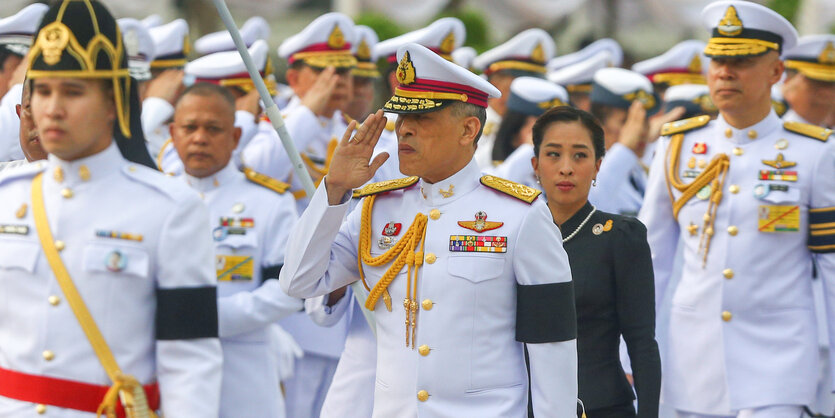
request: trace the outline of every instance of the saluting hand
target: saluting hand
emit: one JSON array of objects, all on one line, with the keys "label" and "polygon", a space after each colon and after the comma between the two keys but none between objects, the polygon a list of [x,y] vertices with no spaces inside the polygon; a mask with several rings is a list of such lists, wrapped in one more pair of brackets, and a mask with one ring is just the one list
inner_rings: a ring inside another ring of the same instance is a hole
[{"label": "saluting hand", "polygon": [[382,152],[370,161],[375,147],[386,125],[387,120],[383,115],[383,110],[378,110],[375,114],[369,115],[353,136],[351,136],[356,126],[356,120],[350,123],[334,152],[329,171],[325,179],[328,195],[329,204],[334,205],[340,204],[344,195],[355,188],[360,187],[371,179],[377,170],[388,158],[388,153]]},{"label": "saluting hand", "polygon": [[301,104],[309,109],[318,116],[331,116],[326,114],[328,110],[328,105],[339,78],[334,67],[330,66],[322,71],[317,77],[314,83],[301,99]]}]

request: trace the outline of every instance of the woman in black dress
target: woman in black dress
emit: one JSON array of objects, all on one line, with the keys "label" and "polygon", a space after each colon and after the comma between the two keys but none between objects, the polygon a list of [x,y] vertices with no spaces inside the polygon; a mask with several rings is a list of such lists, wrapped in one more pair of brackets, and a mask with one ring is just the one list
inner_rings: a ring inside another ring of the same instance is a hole
[{"label": "woman in black dress", "polygon": [[632,365],[635,387],[638,397],[638,417],[657,418],[660,387],[661,369],[659,353],[655,337],[654,284],[651,258],[644,225],[636,219],[598,211],[588,202],[589,189],[593,186],[605,149],[603,130],[593,116],[579,109],[563,106],[551,109],[538,118],[533,128],[534,156],[531,163],[546,195],[551,212],[562,233],[564,247],[568,255],[574,283],[578,328],[578,363],[579,397],[584,404],[588,418],[637,416],[633,404],[634,395],[619,360],[619,340],[623,335]]}]

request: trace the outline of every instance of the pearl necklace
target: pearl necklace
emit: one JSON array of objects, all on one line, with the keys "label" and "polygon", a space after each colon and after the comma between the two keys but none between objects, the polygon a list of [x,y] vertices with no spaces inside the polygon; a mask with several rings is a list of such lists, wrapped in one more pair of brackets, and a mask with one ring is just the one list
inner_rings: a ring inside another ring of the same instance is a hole
[{"label": "pearl necklace", "polygon": [[564,243],[568,241],[578,234],[579,232],[583,227],[589,220],[594,213],[595,213],[597,208],[593,207],[589,214],[586,217],[574,231],[568,236],[564,238],[563,238],[562,242]]}]

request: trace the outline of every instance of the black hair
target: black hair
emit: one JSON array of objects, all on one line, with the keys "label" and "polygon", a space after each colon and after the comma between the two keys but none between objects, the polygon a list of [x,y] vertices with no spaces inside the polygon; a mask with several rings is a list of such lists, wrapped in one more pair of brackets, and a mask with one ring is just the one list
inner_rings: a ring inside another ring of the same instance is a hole
[{"label": "black hair", "polygon": [[513,143],[515,138],[527,121],[528,115],[508,109],[503,116],[496,135],[492,151],[492,161],[503,161],[513,152],[515,148]]},{"label": "black hair", "polygon": [[591,114],[583,110],[567,106],[559,106],[550,109],[540,116],[536,121],[532,129],[535,156],[539,157],[539,151],[546,131],[553,123],[559,123],[580,122],[590,134],[596,161],[605,155],[605,142],[603,130],[598,120]]},{"label": "black hair", "polygon": [[215,95],[219,96],[228,104],[232,111],[231,113],[234,114],[236,105],[236,98],[226,88],[218,85],[205,82],[198,82],[186,88],[178,99],[176,105],[185,97],[190,94],[205,97]]}]

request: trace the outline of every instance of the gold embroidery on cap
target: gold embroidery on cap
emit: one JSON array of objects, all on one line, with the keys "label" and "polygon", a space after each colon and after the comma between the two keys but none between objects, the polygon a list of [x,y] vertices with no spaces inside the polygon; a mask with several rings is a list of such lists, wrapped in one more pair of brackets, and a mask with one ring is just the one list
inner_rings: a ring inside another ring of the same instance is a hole
[{"label": "gold embroidery on cap", "polygon": [[62,22],[53,22],[45,27],[41,30],[37,40],[36,45],[42,49],[43,53],[44,62],[49,65],[55,65],[61,60],[61,56],[64,50],[68,45],[70,37],[70,31]]},{"label": "gold embroidery on cap", "polygon": [[439,47],[440,52],[443,54],[450,54],[455,47],[455,38],[454,31],[450,31],[448,35],[444,38]]},{"label": "gold embroidery on cap", "polygon": [[720,34],[727,36],[735,36],[741,33],[743,29],[743,23],[739,18],[736,10],[734,6],[729,6],[725,14],[717,26],[717,29]]},{"label": "gold embroidery on cap", "polygon": [[357,48],[357,53],[356,55],[358,59],[366,60],[366,61],[371,59],[371,52],[369,47],[365,40],[366,39],[362,39],[359,44]]},{"label": "gold embroidery on cap", "polygon": [[334,28],[330,34],[327,41],[327,45],[332,49],[341,49],[345,44],[345,40],[344,35],[338,25],[334,25]]},{"label": "gold embroidery on cap", "polygon": [[826,46],[818,57],[818,61],[822,64],[835,64],[835,47],[831,41],[827,42]]},{"label": "gold embroidery on cap", "polygon": [[636,92],[630,93],[623,96],[626,100],[630,101],[634,101],[636,100],[642,103],[643,107],[646,109],[650,109],[654,107],[656,103],[654,96],[650,94],[643,90],[637,90]]},{"label": "gold embroidery on cap", "polygon": [[396,74],[397,79],[399,83],[403,85],[407,85],[411,84],[415,82],[416,76],[415,69],[410,59],[409,52],[405,51],[403,56],[398,66]]},{"label": "gold embroidery on cap", "polygon": [[531,53],[531,58],[534,62],[541,63],[545,64],[545,55],[544,50],[541,43],[537,43],[536,47],[535,47]]}]

